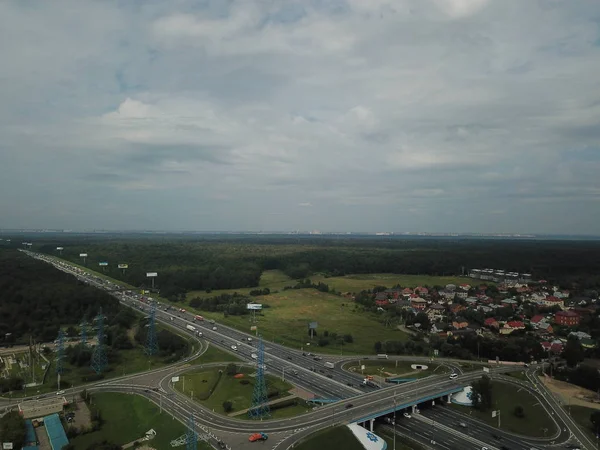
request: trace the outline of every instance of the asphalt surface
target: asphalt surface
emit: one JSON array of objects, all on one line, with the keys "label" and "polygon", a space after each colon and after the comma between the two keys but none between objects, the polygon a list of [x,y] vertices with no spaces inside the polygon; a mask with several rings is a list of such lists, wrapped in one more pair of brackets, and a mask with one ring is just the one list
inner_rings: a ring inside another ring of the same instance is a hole
[{"label": "asphalt surface", "polygon": [[[221,434],[244,433],[267,431],[278,437],[276,447],[287,448],[301,437],[327,426],[365,420],[398,407],[407,406],[427,397],[439,397],[442,393],[465,386],[482,375],[480,371],[464,373],[451,361],[442,362],[461,375],[452,381],[446,375],[432,376],[402,385],[361,387],[362,376],[342,370],[343,361],[361,359],[357,357],[341,358],[324,356],[319,361],[313,356],[269,342],[265,342],[265,363],[267,372],[281,376],[285,369],[285,378],[294,384],[323,398],[344,399],[340,402],[316,408],[310,413],[287,419],[261,421],[258,428],[257,423],[218,415],[174,391],[169,381],[172,375],[195,369],[184,366],[192,357],[168,368],[86,386],[89,391],[105,391],[130,392],[145,396],[185,422],[190,412],[194,413],[199,424]],[[486,447],[490,450],[504,446],[511,449],[554,448],[576,439],[589,449],[595,448],[553,396],[534,378],[535,366],[526,371],[534,386],[501,374],[514,369],[510,367],[491,368],[490,376],[531,391],[545,407],[557,423],[557,432],[546,440],[530,439],[492,430],[486,424],[459,417],[468,426],[464,429],[456,425],[459,416],[441,406],[423,410],[409,419],[397,414],[396,431],[409,435],[429,448],[461,449]],[[168,305],[159,305],[156,319],[199,339],[197,331],[201,331],[203,339],[237,354],[249,363],[255,362],[251,355],[256,352],[256,337],[220,324],[194,320],[194,314],[164,309]],[[67,265],[49,257],[36,255],[40,259],[44,260],[88,283],[113,292],[115,285],[94,277],[85,278]],[[148,308],[133,295],[129,296],[121,292],[114,292],[121,302],[135,308]],[[325,368],[324,361],[337,362],[334,369]],[[427,358],[407,357],[415,361],[426,361]],[[79,388],[65,394],[69,396],[78,392]],[[158,393],[148,388],[160,386]],[[194,332],[187,329],[188,324],[195,328]],[[231,350],[233,344],[238,350]]]}]

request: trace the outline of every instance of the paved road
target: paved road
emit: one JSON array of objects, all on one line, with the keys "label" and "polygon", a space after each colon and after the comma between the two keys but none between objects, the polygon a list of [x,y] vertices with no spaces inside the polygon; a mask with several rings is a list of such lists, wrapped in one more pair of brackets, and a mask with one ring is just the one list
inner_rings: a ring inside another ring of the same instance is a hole
[{"label": "paved road", "polygon": [[[394,399],[400,404],[411,404],[424,397],[438,396],[442,393],[468,384],[481,376],[481,372],[462,373],[456,380],[449,380],[447,376],[431,376],[405,385],[391,386],[380,389],[376,387],[359,387],[363,377],[344,371],[339,362],[333,370],[325,369],[323,363],[328,357],[318,361],[302,352],[271,343],[265,343],[265,361],[268,371],[277,375],[286,370],[285,377],[298,386],[324,397],[343,399],[346,401],[321,407],[301,416],[287,419],[263,421],[260,429],[274,433],[291,433],[290,437],[284,437],[280,444],[283,448],[301,435],[332,424],[347,423],[375,416],[380,412],[394,408]],[[256,431],[256,423],[238,420],[217,415],[183,397],[180,393],[174,392],[168,381],[173,374],[191,369],[176,367],[159,381],[162,392],[147,390],[147,386],[118,385],[114,381],[88,388],[92,390],[113,390],[133,391],[145,396],[171,410],[184,416],[192,411],[196,414],[200,423],[225,433],[235,430],[246,432]],[[253,362],[252,353],[256,353],[253,337],[247,334],[223,325],[195,321],[192,314],[185,312],[164,311],[165,305],[160,305],[161,309],[157,313],[157,319],[198,338],[197,334],[186,330],[186,326],[191,325],[203,333],[203,338],[223,348],[237,347],[236,354],[249,362]],[[554,397],[542,386],[537,385],[534,389],[536,395],[558,423],[560,431],[555,443],[565,442],[571,428],[575,437],[590,450],[595,447],[578,428]],[[440,414],[432,418],[426,417],[416,417],[409,423],[398,423],[398,427],[404,427],[427,440],[432,425],[431,420],[440,419],[437,432],[442,436],[441,440],[452,449],[454,432],[444,429],[447,418]],[[49,257],[35,255],[91,284],[109,291],[115,286],[94,276],[85,278],[70,266]],[[114,292],[120,301],[132,307],[143,307],[136,297]],[[492,375],[502,377],[501,373],[515,368],[500,367],[492,369]],[[502,380],[526,388],[525,383],[510,378]],[[477,426],[473,433],[482,438],[486,430]],[[465,442],[473,442],[474,437],[467,433],[462,435]],[[535,368],[530,368],[527,375],[531,377]],[[526,443],[519,443],[521,449]]]}]

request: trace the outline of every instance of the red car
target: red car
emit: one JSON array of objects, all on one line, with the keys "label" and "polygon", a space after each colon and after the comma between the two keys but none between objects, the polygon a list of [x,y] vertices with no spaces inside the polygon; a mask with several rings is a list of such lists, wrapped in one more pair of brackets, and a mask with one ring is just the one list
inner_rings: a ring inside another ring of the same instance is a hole
[{"label": "red car", "polygon": [[260,432],[258,433],[253,433],[253,434],[249,436],[249,441],[252,442],[263,440],[267,440],[268,439],[268,435],[265,433]]}]

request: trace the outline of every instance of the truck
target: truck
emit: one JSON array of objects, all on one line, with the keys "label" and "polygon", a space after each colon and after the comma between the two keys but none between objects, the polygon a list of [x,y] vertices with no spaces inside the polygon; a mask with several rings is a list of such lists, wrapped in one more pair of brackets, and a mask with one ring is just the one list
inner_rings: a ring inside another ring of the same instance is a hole
[{"label": "truck", "polygon": [[333,369],[334,367],[334,363],[330,362],[325,362],[324,365],[326,368]]},{"label": "truck", "polygon": [[195,332],[196,330],[196,328],[194,326],[190,325],[186,325],[186,329],[188,329],[190,331]]},{"label": "truck", "polygon": [[386,354],[377,354],[377,358],[380,359],[388,359],[388,355]]},{"label": "truck", "polygon": [[204,320],[203,316],[197,315],[193,318],[197,321],[204,321]]}]

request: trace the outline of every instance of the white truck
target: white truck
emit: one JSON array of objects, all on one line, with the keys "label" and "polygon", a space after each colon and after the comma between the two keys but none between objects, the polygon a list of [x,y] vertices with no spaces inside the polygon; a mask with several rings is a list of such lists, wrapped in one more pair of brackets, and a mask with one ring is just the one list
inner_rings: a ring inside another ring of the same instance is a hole
[{"label": "white truck", "polygon": [[330,362],[326,362],[325,361],[324,366],[329,369],[333,369],[335,367],[334,363]]},{"label": "white truck", "polygon": [[196,328],[194,326],[190,325],[186,325],[186,328],[190,331],[195,332],[196,330]]}]

